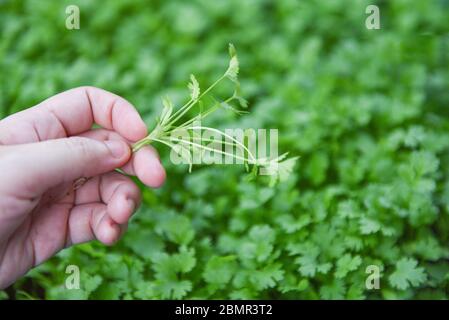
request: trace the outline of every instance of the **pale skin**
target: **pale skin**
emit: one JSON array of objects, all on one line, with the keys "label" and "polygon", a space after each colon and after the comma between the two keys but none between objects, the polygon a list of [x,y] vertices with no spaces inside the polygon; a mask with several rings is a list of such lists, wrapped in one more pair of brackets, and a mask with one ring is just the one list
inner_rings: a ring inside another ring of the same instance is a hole
[{"label": "pale skin", "polygon": [[[129,145],[147,136],[147,129],[139,114],[128,101],[112,93],[93,87],[79,87],[54,96],[31,108],[8,117],[0,121],[0,289],[7,287],[32,268],[48,259],[61,250],[69,246],[94,240],[110,245],[116,242],[125,231],[128,221],[140,204],[140,191],[131,179],[114,170],[119,167],[128,175],[135,175],[148,187],[160,187],[165,179],[165,173],[155,149],[147,146],[133,154]],[[95,123],[102,128],[91,129]]]}]

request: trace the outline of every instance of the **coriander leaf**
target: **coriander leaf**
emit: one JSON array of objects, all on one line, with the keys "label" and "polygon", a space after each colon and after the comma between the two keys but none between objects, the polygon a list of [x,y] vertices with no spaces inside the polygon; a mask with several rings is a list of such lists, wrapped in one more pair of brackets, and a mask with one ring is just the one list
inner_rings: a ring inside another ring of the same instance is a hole
[{"label": "coriander leaf", "polygon": [[193,100],[197,100],[200,94],[200,89],[199,84],[194,75],[192,73],[190,76],[190,82],[188,85],[189,91],[190,89],[191,99]]},{"label": "coriander leaf", "polygon": [[426,281],[427,277],[425,272],[422,267],[417,267],[418,263],[415,259],[411,258],[403,258],[396,263],[396,269],[389,277],[390,284],[394,287],[401,290],[405,290],[411,286],[414,287],[418,286]]},{"label": "coriander leaf", "polygon": [[343,278],[350,272],[355,270],[359,267],[362,262],[361,258],[357,255],[353,257],[349,254],[345,254],[345,255],[337,260],[337,267],[336,272],[335,274],[336,278]]}]

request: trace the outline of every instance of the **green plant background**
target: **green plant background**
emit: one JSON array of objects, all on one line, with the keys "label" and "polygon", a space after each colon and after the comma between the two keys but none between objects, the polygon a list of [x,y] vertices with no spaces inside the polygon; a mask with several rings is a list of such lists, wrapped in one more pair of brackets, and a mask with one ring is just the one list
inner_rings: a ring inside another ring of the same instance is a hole
[{"label": "green plant background", "polygon": [[[233,42],[240,54],[242,93],[250,102],[250,114],[239,117],[221,112],[208,123],[219,127],[276,128],[280,130],[280,149],[302,157],[289,181],[272,189],[267,187],[266,181],[246,182],[243,168],[236,166],[195,167],[190,175],[186,167],[171,165],[164,147],[158,146],[168,173],[167,183],[159,190],[143,189],[144,204],[132,221],[124,238],[112,248],[92,243],[65,250],[18,282],[0,296],[15,298],[145,299],[160,298],[386,299],[405,298],[447,298],[449,277],[449,156],[449,72],[448,1],[361,1],[232,0],[226,1],[81,1],[16,1],[0,0],[0,117],[19,111],[61,91],[81,85],[98,86],[124,96],[135,105],[152,126],[161,108],[161,96],[168,95],[178,104],[188,97],[187,82],[190,73],[194,73],[201,84],[208,84],[225,70],[227,63],[227,44]],[[81,290],[65,290],[64,285],[67,265],[78,265],[81,270]],[[81,30],[65,29],[65,6],[77,4],[81,11]],[[381,30],[365,29],[366,5],[374,3],[380,6]],[[381,269],[380,290],[368,290],[365,286],[369,264]]]}]

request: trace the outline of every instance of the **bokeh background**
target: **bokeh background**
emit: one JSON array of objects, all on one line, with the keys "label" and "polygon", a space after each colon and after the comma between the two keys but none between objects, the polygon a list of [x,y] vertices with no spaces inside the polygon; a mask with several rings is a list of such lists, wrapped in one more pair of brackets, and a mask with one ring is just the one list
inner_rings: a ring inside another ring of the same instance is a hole
[{"label": "bokeh background", "polygon": [[[195,167],[190,175],[186,166],[174,166],[169,161],[165,147],[157,145],[168,171],[168,182],[159,190],[143,188],[144,204],[132,221],[125,237],[113,248],[91,243],[65,250],[0,294],[2,298],[33,299],[37,298],[118,299],[216,298],[331,299],[400,299],[447,298],[449,278],[449,68],[449,1],[396,0],[392,1],[206,0],[176,1],[0,0],[0,117],[19,111],[59,92],[81,85],[98,86],[123,96],[135,105],[151,127],[161,109],[161,97],[168,94],[178,105],[188,97],[187,83],[190,73],[194,73],[202,85],[210,83],[227,68],[227,44],[234,43],[240,56],[242,93],[248,99],[250,114],[239,117],[222,112],[210,119],[209,124],[216,127],[279,128],[280,149],[301,157],[289,181],[270,189],[264,180],[246,182],[244,169],[237,166]],[[64,287],[67,265],[78,265],[81,271],[81,290],[68,290]],[[81,12],[81,30],[67,30],[65,8],[72,4],[78,5]],[[365,7],[376,3],[380,8],[381,30],[367,30]],[[379,290],[368,290],[365,285],[369,265],[377,266],[381,273]]]}]

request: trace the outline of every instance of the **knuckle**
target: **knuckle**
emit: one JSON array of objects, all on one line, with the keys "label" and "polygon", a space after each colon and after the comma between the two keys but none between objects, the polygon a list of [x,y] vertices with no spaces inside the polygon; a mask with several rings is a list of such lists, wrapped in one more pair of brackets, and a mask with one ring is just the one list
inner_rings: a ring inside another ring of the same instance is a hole
[{"label": "knuckle", "polygon": [[81,137],[71,137],[66,140],[67,148],[72,151],[76,154],[81,158],[85,159],[86,158],[91,158],[94,153],[94,151],[92,145],[92,140],[87,138]]}]

